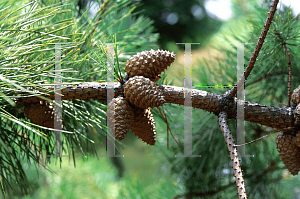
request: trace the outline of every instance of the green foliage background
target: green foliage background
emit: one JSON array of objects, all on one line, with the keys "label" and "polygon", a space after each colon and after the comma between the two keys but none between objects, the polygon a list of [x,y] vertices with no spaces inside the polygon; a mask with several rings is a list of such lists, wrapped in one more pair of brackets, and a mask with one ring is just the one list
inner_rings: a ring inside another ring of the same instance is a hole
[{"label": "green foliage background", "polygon": [[[184,45],[176,45],[175,43],[201,43],[204,47],[213,33],[217,32],[222,24],[222,21],[213,19],[208,16],[204,4],[204,0],[191,0],[187,1],[183,0],[166,0],[162,1],[142,0],[140,5],[136,9],[139,15],[144,15],[154,20],[155,33],[156,32],[160,33],[159,42],[160,46],[164,49],[168,49],[174,51],[180,50],[184,50]],[[167,20],[170,14],[175,14],[178,18],[175,24],[169,23]],[[193,15],[191,10],[198,8],[197,12],[201,12],[197,15]]]}]

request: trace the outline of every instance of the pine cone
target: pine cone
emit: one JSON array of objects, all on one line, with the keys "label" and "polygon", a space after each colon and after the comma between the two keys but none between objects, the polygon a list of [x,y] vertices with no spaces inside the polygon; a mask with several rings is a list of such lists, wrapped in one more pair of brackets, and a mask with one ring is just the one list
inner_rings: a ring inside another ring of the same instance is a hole
[{"label": "pine cone", "polygon": [[[115,138],[119,140],[125,139],[124,138],[125,136],[129,130],[131,124],[133,120],[133,112],[132,108],[124,97],[121,97],[119,96],[109,103],[107,107],[108,110],[110,115],[114,116],[114,121]],[[114,122],[111,120],[109,120],[110,123]]]},{"label": "pine cone", "polygon": [[154,145],[156,141],[156,137],[155,124],[153,116],[150,109],[147,109],[135,108],[134,113],[134,121],[131,125],[131,127],[130,127],[133,133],[145,142],[150,145]]},{"label": "pine cone", "polygon": [[38,125],[50,128],[54,128],[54,110],[52,106],[49,102],[43,100],[36,103],[26,104],[25,107],[24,111],[26,116],[34,123]]},{"label": "pine cone", "polygon": [[293,91],[292,98],[292,102],[293,102],[298,105],[300,102],[300,85]]},{"label": "pine cone", "polygon": [[296,144],[293,140],[293,136],[288,134],[284,132],[280,132],[277,136],[276,139],[276,147],[279,154],[283,162],[289,171],[292,175],[297,175],[300,169],[300,151]]},{"label": "pine cone", "polygon": [[137,107],[145,109],[152,107],[150,108],[161,106],[165,101],[164,97],[154,82],[150,81],[151,80],[142,76],[134,76],[136,77],[129,78],[129,79],[125,84],[124,90],[124,94],[127,100],[131,103]]},{"label": "pine cone", "polygon": [[130,77],[139,76],[143,76],[148,78],[152,81],[156,81],[160,79],[160,74],[175,60],[175,54],[168,51],[160,50],[155,50],[151,49],[150,51],[145,51],[138,53],[130,58],[127,62],[125,69],[129,76]]}]

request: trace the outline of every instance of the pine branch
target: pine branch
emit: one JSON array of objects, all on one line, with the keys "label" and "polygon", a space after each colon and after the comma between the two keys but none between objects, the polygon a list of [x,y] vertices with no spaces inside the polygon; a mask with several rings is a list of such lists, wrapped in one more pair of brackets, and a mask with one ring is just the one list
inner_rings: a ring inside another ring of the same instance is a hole
[{"label": "pine branch", "polygon": [[[294,122],[293,107],[276,107],[264,105],[253,102],[245,101],[234,98],[234,105],[228,111],[228,119],[236,119],[237,104],[245,107],[244,108],[245,116],[244,120],[255,123],[278,129],[288,128],[289,127],[294,128]],[[61,99],[64,100],[80,99],[85,100],[92,99],[99,100],[106,103],[107,83],[86,82],[78,85],[73,85],[63,88],[61,92],[62,96]],[[204,91],[193,89],[191,91],[192,107],[205,110],[213,113],[217,116],[221,111],[221,102],[224,98],[224,96]],[[185,98],[184,95],[184,88],[180,87],[164,85],[160,85],[159,87],[163,94],[167,103],[171,103],[180,105],[184,105]],[[42,100],[37,96],[33,97],[27,97],[17,98],[15,103],[22,104],[35,103]],[[121,86],[119,82],[114,83],[115,96],[118,96],[121,91]],[[44,96],[51,100],[54,100],[54,93]],[[47,89],[53,90],[55,86],[48,86]],[[20,96],[25,94],[21,92],[14,95]]]}]

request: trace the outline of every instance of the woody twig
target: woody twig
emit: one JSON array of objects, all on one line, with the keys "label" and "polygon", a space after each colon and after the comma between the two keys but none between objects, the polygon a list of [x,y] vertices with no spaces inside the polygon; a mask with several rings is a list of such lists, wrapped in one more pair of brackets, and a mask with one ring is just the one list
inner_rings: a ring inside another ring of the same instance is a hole
[{"label": "woody twig", "polygon": [[244,83],[244,81],[246,81],[252,70],[253,69],[259,53],[266,37],[270,26],[274,16],[278,2],[280,1],[278,0],[274,0],[270,10],[266,21],[262,32],[260,37],[259,38],[255,48],[253,52],[247,67],[244,73],[233,88],[230,91],[230,96],[233,97],[236,95],[237,89],[240,89]]}]

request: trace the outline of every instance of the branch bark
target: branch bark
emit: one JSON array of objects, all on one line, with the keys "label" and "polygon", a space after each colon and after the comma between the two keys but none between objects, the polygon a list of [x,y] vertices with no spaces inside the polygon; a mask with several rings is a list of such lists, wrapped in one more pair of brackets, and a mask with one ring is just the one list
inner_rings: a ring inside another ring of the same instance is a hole
[{"label": "branch bark", "polygon": [[[263,105],[253,102],[239,100],[235,98],[233,107],[228,111],[228,119],[236,119],[236,114],[237,106],[244,106],[245,117],[237,119],[243,119],[247,121],[261,124],[272,128],[281,129],[290,127],[294,127],[294,112],[292,107],[282,107],[284,108]],[[121,83],[105,83],[87,82],[82,84],[66,86],[61,92],[62,96],[61,99],[64,100],[80,99],[84,100],[91,99],[99,100],[106,104],[106,98],[107,88],[113,88],[115,92],[115,98],[122,92]],[[195,89],[187,89],[188,92],[191,92],[192,103],[192,107],[202,109],[211,112],[218,116],[221,111],[220,106],[221,101],[225,96]],[[160,85],[159,88],[164,96],[167,103],[182,105],[184,105],[186,88],[166,85]],[[19,96],[23,95],[23,98],[16,98],[16,103],[22,104],[35,103],[42,100],[38,96],[24,97],[27,93],[20,93],[15,94]],[[42,95],[54,101],[54,92],[47,95]],[[47,88],[54,91],[54,86],[48,86]]]},{"label": "branch bark", "polygon": [[227,113],[223,111],[222,111],[219,116],[219,125],[224,136],[230,155],[231,160],[232,162],[232,166],[234,170],[234,175],[236,179],[236,183],[238,191],[239,199],[247,199],[247,196],[245,188],[245,183],[242,172],[239,160],[239,157],[236,146],[235,148],[232,134],[228,126],[227,121]]}]

